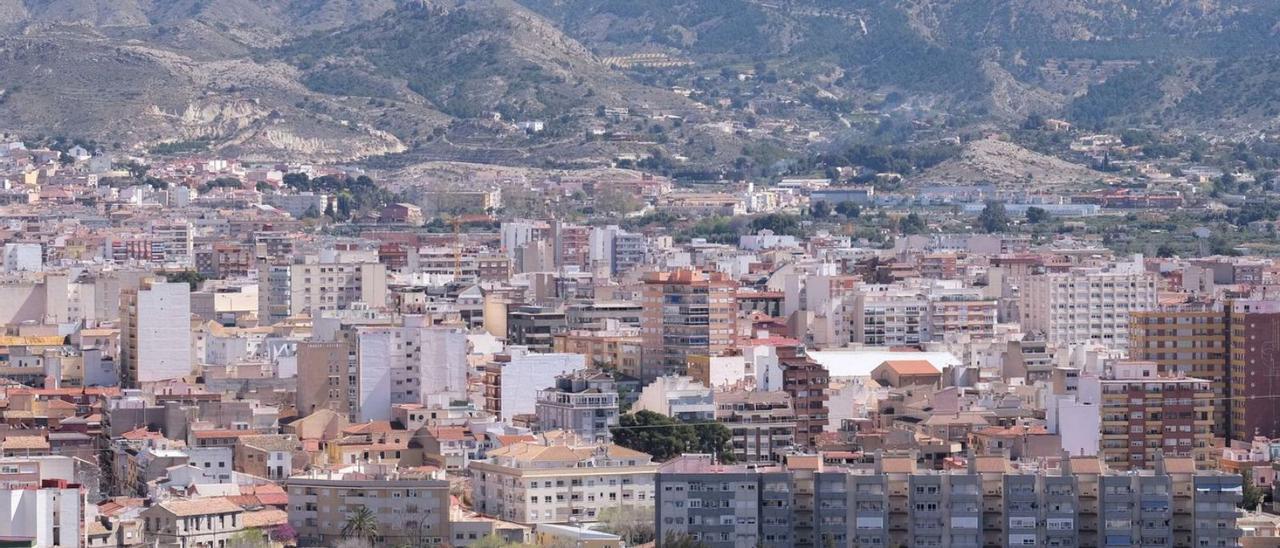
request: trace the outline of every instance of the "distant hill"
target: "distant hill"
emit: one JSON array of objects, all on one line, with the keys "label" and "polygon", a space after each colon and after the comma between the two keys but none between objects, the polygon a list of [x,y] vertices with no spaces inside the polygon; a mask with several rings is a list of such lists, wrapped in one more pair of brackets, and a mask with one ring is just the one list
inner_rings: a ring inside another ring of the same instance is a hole
[{"label": "distant hill", "polygon": [[274,51],[281,59],[303,69],[303,82],[312,90],[328,94],[364,96],[423,102],[452,116],[467,118],[487,116],[491,112],[500,112],[509,120],[554,117],[579,108],[593,113],[596,105],[646,101],[680,101],[675,95],[636,84],[602,64],[590,51],[538,15],[509,0],[481,0],[448,7],[432,6],[404,7],[367,22],[302,38]]},{"label": "distant hill", "polygon": [[[687,156],[709,163],[737,162],[749,146],[771,164],[786,156],[760,150],[814,147],[864,138],[878,116],[899,117],[949,131],[973,125],[1010,127],[1034,112],[1101,129],[1153,123],[1212,133],[1248,133],[1280,129],[1280,39],[1280,3],[1273,0],[108,0],[0,0],[0,133],[78,136],[127,147],[225,150],[251,154],[342,161],[405,153],[410,160],[606,162],[616,154],[644,155],[660,143],[666,157]],[[608,141],[581,138],[604,123],[594,114],[603,107],[627,107],[690,123],[679,132],[627,120]],[[641,54],[665,54],[680,66],[658,70],[608,61]],[[511,121],[549,121],[553,130],[535,139],[514,130]],[[752,90],[735,76],[760,69],[773,83]],[[684,97],[672,88],[699,88],[702,97]],[[746,89],[733,99],[720,95],[728,85]],[[777,128],[770,133],[748,131],[767,123]]]},{"label": "distant hill", "polygon": [[1087,167],[1035,152],[1008,142],[994,139],[983,139],[968,143],[957,157],[945,161],[911,178],[915,183],[980,184],[987,183],[1008,187],[1025,187],[1029,190],[1050,191],[1057,189],[1077,189],[1107,179],[1107,175]]}]

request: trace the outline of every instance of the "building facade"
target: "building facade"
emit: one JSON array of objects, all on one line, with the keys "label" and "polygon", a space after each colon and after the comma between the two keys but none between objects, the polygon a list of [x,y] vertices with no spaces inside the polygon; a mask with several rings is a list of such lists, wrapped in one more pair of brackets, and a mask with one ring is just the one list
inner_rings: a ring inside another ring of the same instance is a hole
[{"label": "building facade", "polygon": [[588,522],[595,521],[606,508],[637,508],[652,507],[654,503],[654,474],[658,468],[649,455],[611,444],[586,444],[527,442],[491,450],[486,461],[474,461],[469,465],[475,511],[488,516],[523,524]]},{"label": "building facade", "polygon": [[186,283],[170,283],[144,280],[138,288],[124,288],[120,294],[120,327],[121,331],[120,364],[124,386],[136,387],[141,383],[181,378],[191,374],[193,353],[191,339],[190,286]]},{"label": "building facade", "polygon": [[641,381],[647,382],[663,374],[681,373],[685,371],[688,356],[697,355],[720,355],[732,346],[735,334],[736,306],[734,296],[738,285],[727,276],[719,272],[709,273],[687,269],[681,269],[670,272],[647,273],[643,279],[642,298],[643,314],[641,319],[642,357]]}]

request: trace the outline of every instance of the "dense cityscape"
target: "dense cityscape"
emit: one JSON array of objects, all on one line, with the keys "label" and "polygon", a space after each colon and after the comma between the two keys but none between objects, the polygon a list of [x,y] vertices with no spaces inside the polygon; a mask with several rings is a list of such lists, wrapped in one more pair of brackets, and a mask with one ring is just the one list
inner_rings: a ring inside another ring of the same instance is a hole
[{"label": "dense cityscape", "polygon": [[293,0],[0,0],[0,548],[516,548],[917,548],[1081,547],[1280,548],[1280,2],[1270,0]]},{"label": "dense cityscape", "polygon": [[[485,179],[454,188],[394,194],[356,170],[187,156],[115,158],[74,145],[64,150],[4,146],[3,351],[1,468],[10,509],[0,530],[33,546],[325,546],[349,543],[400,546],[604,546],[1000,546],[1236,546],[1275,541],[1280,518],[1267,512],[1280,437],[1280,386],[1275,383],[1280,264],[1238,253],[1180,258],[1116,253],[1096,235],[1026,233],[1037,224],[1160,212],[1165,202],[1024,204],[991,188],[945,187],[913,196],[817,177],[718,191],[684,188],[660,176],[621,172],[609,176]],[[600,223],[587,202],[565,216],[513,216],[509,196],[541,196],[552,211],[590,195],[633,204],[618,224]],[[738,217],[751,220],[737,238],[695,236],[679,227]],[[897,230],[860,238],[852,223],[870,213],[896,218]],[[942,233],[935,226],[959,220],[970,230]]]}]

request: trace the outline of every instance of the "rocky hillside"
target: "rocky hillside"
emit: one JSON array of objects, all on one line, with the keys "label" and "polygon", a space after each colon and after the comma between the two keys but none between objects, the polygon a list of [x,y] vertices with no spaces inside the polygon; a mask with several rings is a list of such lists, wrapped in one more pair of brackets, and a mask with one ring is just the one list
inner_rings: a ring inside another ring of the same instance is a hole
[{"label": "rocky hillside", "polygon": [[981,184],[988,183],[1006,187],[1024,187],[1028,190],[1049,191],[1056,189],[1074,189],[1108,179],[1105,174],[1084,166],[1035,152],[1006,141],[991,139],[983,139],[968,143],[959,155],[912,177],[913,182],[925,184],[940,182],[959,184]]},{"label": "rocky hillside", "polygon": [[[1280,126],[1273,104],[1280,104],[1280,4],[1271,0],[292,0],[0,0],[0,133],[90,138],[128,148],[210,149],[338,161],[402,154],[413,161],[436,160],[547,162],[607,161],[616,154],[647,154],[663,131],[665,155],[736,161],[750,147],[770,163],[782,158],[771,152],[862,138],[857,117],[887,107],[893,116],[930,125],[1019,124],[1028,114],[1063,117],[1092,128],[1156,122],[1211,132],[1267,131]],[[605,142],[581,138],[607,121],[595,113],[603,107],[626,107],[680,118],[685,128],[627,121],[609,129],[626,137]],[[619,61],[640,54],[659,54],[676,61],[677,68],[651,70]],[[514,130],[513,121],[546,120],[549,130],[535,138]],[[771,82],[760,87],[735,78],[758,68]],[[698,148],[709,131],[728,140]],[[691,98],[671,92],[675,88],[699,91]],[[772,131],[738,131],[768,125]]]}]

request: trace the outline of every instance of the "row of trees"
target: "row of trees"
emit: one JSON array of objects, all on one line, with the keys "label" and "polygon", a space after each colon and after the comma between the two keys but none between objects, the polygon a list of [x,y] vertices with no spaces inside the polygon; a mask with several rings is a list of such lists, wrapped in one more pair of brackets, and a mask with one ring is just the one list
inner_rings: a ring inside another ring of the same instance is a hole
[{"label": "row of trees", "polygon": [[390,203],[400,200],[400,196],[376,184],[370,177],[363,175],[352,178],[347,175],[327,175],[312,179],[304,173],[289,173],[284,176],[283,181],[284,185],[300,192],[322,192],[337,197],[322,213],[335,220],[350,220],[356,212],[376,210]]},{"label": "row of trees", "polygon": [[619,425],[611,430],[613,439],[618,445],[649,454],[657,461],[665,461],[687,453],[702,453],[715,455],[721,462],[734,462],[731,444],[731,433],[725,425],[716,422],[686,423],[646,409],[635,413],[623,415],[619,421]]}]

